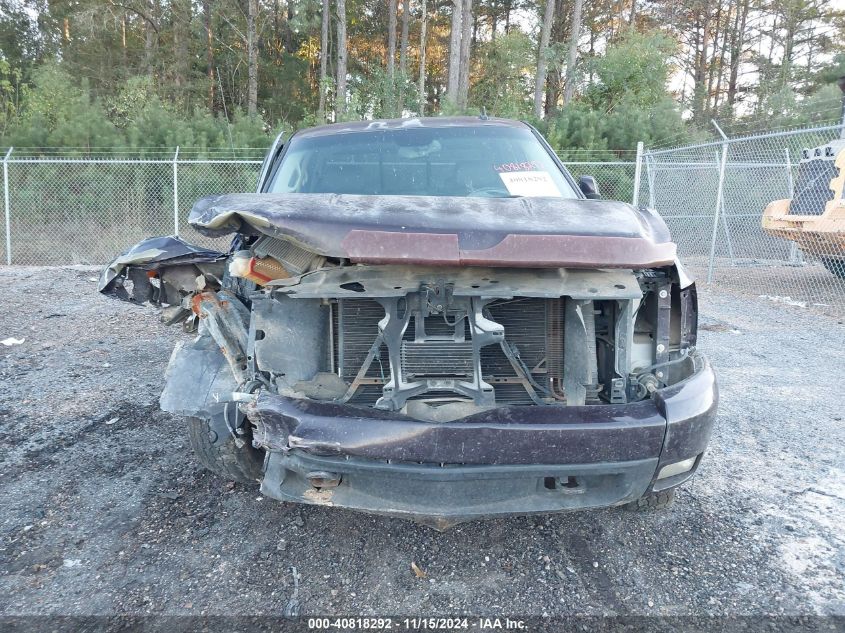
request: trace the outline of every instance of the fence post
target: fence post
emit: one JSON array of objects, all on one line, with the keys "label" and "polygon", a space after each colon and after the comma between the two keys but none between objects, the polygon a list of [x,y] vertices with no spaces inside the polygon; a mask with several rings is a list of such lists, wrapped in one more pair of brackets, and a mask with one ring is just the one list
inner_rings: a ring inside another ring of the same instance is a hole
[{"label": "fence post", "polygon": [[4,199],[5,213],[5,233],[6,255],[7,265],[11,265],[12,261],[11,248],[10,204],[8,168],[8,160],[14,148],[10,147],[4,157],[3,162]]},{"label": "fence post", "polygon": [[656,204],[655,183],[655,173],[653,156],[650,153],[645,156],[647,181],[648,181],[649,195],[649,208],[656,210],[657,208]]},{"label": "fence post", "polygon": [[726,174],[726,164],[729,146],[729,139],[714,120],[712,122],[723,139],[719,177],[716,202],[715,208],[708,267],[707,284],[712,282],[717,237],[720,215],[720,211],[723,204],[725,176]]},{"label": "fence post", "polygon": [[[720,218],[721,224],[724,230],[728,252],[732,265],[736,265],[730,232],[727,220],[727,214],[724,201],[724,195],[723,193],[720,209]],[[719,164],[720,159],[718,151],[715,155],[716,164]]]},{"label": "fence post", "polygon": [[178,191],[178,157],[180,148],[177,145],[173,161],[173,197],[174,231],[174,235],[178,237],[179,233],[179,214]]},{"label": "fence post", "polygon": [[790,155],[789,148],[784,148],[786,162],[785,163],[787,171],[787,178],[788,196],[790,199],[794,198],[794,189],[793,168]]},{"label": "fence post", "polygon": [[840,76],[837,81],[837,84],[843,94],[842,99],[842,128],[840,132],[840,139],[845,140],[845,76]]},{"label": "fence post", "polygon": [[[794,199],[794,185],[793,168],[789,148],[785,147],[784,149],[786,162],[785,164],[787,172],[787,181],[788,197],[790,200]],[[795,241],[790,241],[790,248],[789,259],[790,263],[797,264],[803,263],[803,259]]]},{"label": "fence post", "polygon": [[632,199],[632,206],[638,207],[642,167],[642,163],[644,147],[644,142],[638,142],[637,147],[634,181],[634,187]]}]

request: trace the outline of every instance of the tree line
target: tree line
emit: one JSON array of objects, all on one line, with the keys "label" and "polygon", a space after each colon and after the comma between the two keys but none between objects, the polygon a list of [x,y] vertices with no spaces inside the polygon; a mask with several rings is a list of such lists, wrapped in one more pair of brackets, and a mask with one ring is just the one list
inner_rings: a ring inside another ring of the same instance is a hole
[{"label": "tree line", "polygon": [[0,0],[0,144],[35,147],[133,147],[139,150],[174,145],[215,148],[264,147],[271,131],[350,119],[482,112],[526,119],[538,125],[557,149],[574,152],[587,149],[612,155],[631,150],[640,139],[654,145],[682,143],[707,133],[711,119],[734,131],[838,119],[841,96],[834,80],[845,73],[845,16],[831,0]]}]

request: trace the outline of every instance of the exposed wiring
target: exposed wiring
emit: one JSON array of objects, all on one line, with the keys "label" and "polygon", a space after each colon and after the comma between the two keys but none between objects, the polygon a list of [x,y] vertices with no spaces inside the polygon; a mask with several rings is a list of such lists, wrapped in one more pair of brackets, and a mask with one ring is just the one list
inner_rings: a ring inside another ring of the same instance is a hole
[{"label": "exposed wiring", "polygon": [[374,357],[378,361],[380,372],[380,376],[383,383],[386,383],[385,372],[384,374],[383,364],[379,353],[379,356]]},{"label": "exposed wiring", "polygon": [[457,327],[463,320],[467,318],[467,314],[465,313],[461,316],[456,318],[454,322],[449,322],[445,309],[442,313],[443,319],[447,326],[452,327]]},{"label": "exposed wiring", "polygon": [[239,448],[243,447],[245,443],[243,439],[237,436],[236,430],[230,421],[229,416],[229,405],[231,404],[235,405],[237,411],[237,403],[226,403],[223,409],[224,421],[229,432],[236,446]]},{"label": "exposed wiring", "polygon": [[632,374],[638,378],[645,374],[652,373],[653,370],[673,365],[688,360],[688,356],[684,355],[676,359],[657,364],[655,364],[632,373]]}]

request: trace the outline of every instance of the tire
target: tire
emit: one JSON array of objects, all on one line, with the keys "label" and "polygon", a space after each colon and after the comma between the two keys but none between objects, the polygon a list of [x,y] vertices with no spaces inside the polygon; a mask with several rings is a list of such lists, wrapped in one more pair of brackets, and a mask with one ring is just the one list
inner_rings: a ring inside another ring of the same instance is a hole
[{"label": "tire", "polygon": [[233,438],[229,437],[214,444],[217,439],[216,434],[211,428],[208,420],[194,417],[185,417],[189,440],[197,460],[208,470],[227,479],[243,483],[255,483],[261,479],[263,472],[263,452],[252,447],[249,436],[245,438],[245,444],[241,447],[237,446]]},{"label": "tire", "polygon": [[675,496],[675,487],[670,489],[658,492],[651,492],[636,500],[626,504],[622,507],[629,511],[640,512],[665,509],[673,503]]},{"label": "tire", "polygon": [[821,260],[826,269],[834,275],[842,279],[845,279],[845,259],[835,258],[822,258]]}]

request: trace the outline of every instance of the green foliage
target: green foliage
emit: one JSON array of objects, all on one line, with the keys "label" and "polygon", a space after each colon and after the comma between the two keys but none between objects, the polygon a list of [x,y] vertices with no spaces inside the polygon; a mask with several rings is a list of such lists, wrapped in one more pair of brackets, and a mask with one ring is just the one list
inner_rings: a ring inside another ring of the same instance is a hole
[{"label": "green foliage", "polygon": [[605,150],[609,148],[608,141],[605,137],[604,115],[598,111],[592,110],[585,104],[576,102],[560,111],[547,125],[545,135],[552,146],[561,149],[564,160],[571,158],[565,151],[569,148],[578,148],[596,150]]},{"label": "green foliage", "polygon": [[119,132],[107,118],[100,103],[91,99],[85,82],[75,82],[58,64],[50,63],[38,68],[34,74],[34,86],[24,106],[6,130],[3,143],[9,145],[33,147],[52,147],[83,148],[113,146],[119,142]]},{"label": "green foliage", "polygon": [[4,135],[8,126],[15,118],[22,102],[26,101],[28,94],[28,86],[22,83],[22,71],[16,68],[12,68],[8,61],[0,58],[0,138]]},{"label": "green foliage", "polygon": [[471,112],[476,113],[483,107],[489,115],[513,118],[524,118],[532,112],[533,76],[533,69],[536,63],[536,54],[532,40],[525,34],[516,29],[493,40],[480,45],[476,57],[478,66],[477,79],[471,87],[469,98]]},{"label": "green foliage", "polygon": [[813,78],[813,85],[817,87],[833,84],[841,77],[845,76],[845,52],[839,52],[833,59],[830,64],[825,65]]},{"label": "green foliage", "polygon": [[667,98],[667,84],[671,68],[668,61],[677,49],[676,44],[660,32],[642,33],[630,30],[607,50],[605,54],[591,60],[591,68],[596,80],[585,91],[584,100],[595,109],[610,113],[623,104],[627,107],[649,107]]},{"label": "green foliage", "polygon": [[105,104],[107,115],[117,128],[124,129],[131,123],[135,114],[142,109],[152,100],[157,100],[158,96],[155,90],[154,81],[152,77],[145,75],[130,78],[114,97],[106,99]]},{"label": "green foliage", "polygon": [[34,73],[34,85],[23,109],[13,116],[0,144],[22,147],[59,147],[83,151],[95,151],[102,148],[124,148],[138,155],[158,155],[163,148],[190,147],[202,155],[205,150],[228,148],[265,148],[269,141],[269,130],[260,117],[250,118],[237,109],[230,124],[222,115],[215,116],[202,109],[197,109],[188,117],[181,115],[176,106],[161,99],[156,93],[150,78],[138,77],[126,83],[124,89],[105,103],[92,99],[86,85],[79,85],[58,64],[45,64]]},{"label": "green foliage", "polygon": [[814,123],[835,123],[841,119],[842,107],[842,93],[835,84],[829,84],[818,89],[810,95],[801,99],[788,87],[768,95],[758,108],[753,119],[732,127],[731,132],[742,133],[764,129],[773,129],[806,125]]},{"label": "green foliage", "polygon": [[355,74],[349,86],[353,97],[344,120],[359,120],[365,118],[396,118],[402,115],[401,109],[409,107],[417,108],[418,104],[417,87],[408,75],[404,75],[396,69],[392,81],[383,67],[379,66],[368,67],[368,74]]},{"label": "green foliage", "polygon": [[632,149],[640,140],[649,145],[684,142],[689,136],[676,104],[667,94],[666,87],[670,69],[667,57],[673,51],[673,43],[658,33],[646,34],[629,32],[603,55],[592,60],[592,70],[596,79],[581,98],[559,112],[547,124],[546,133],[551,145],[562,150],[564,158],[574,159],[578,154],[568,155],[567,148],[609,150],[608,157],[612,157],[614,151]]},{"label": "green foliage", "polygon": [[448,97],[444,96],[441,101],[439,114],[442,116],[457,116],[467,114],[469,113],[469,108],[465,109],[460,108],[457,104],[453,103]]},{"label": "green foliage", "polygon": [[28,69],[39,54],[43,45],[43,41],[34,22],[22,3],[17,0],[0,0],[0,58],[21,73],[25,78],[28,74]]},{"label": "green foliage", "polygon": [[157,98],[153,98],[132,114],[132,120],[126,129],[125,145],[136,150],[142,155],[148,151],[155,152],[157,148],[191,147],[200,157],[208,150],[230,148],[265,148],[270,141],[269,132],[260,117],[250,118],[241,111],[237,110],[230,125],[222,115],[214,116],[204,110],[196,109],[189,118],[180,117],[171,107]]},{"label": "green foliage", "polygon": [[[832,0],[783,0],[730,4],[717,11],[694,0],[679,0],[669,13],[665,2],[586,3],[573,102],[545,120],[533,121],[533,97],[539,27],[544,0],[478,0],[474,5],[468,108],[446,102],[452,3],[428,1],[425,96],[416,94],[422,5],[412,1],[406,73],[386,74],[388,10],[384,0],[346,0],[349,108],[339,119],[386,118],[419,112],[424,98],[426,114],[476,114],[484,108],[490,115],[528,119],[547,132],[554,147],[604,150],[609,157],[642,141],[651,144],[682,143],[701,133],[715,116],[729,132],[832,121],[839,116],[839,93],[833,82],[845,72],[845,15]],[[328,79],[319,83],[322,3],[311,0],[257,1],[258,117],[243,116],[248,107],[247,3],[243,0],[172,0],[109,2],[102,0],[0,0],[0,145],[73,147],[93,151],[103,145],[152,155],[179,145],[210,153],[232,147],[266,147],[275,129],[302,127],[335,119],[329,97],[325,119],[317,114],[320,91],[332,94],[337,59],[337,13],[332,6],[328,43]],[[548,65],[547,86],[552,105],[559,103],[566,76],[566,62],[572,27],[572,3],[558,3],[546,54]],[[625,24],[630,8],[634,26]]]},{"label": "green foliage", "polygon": [[[297,122],[301,120],[309,113],[317,112],[319,96],[309,80],[309,61],[301,55],[281,52],[277,58],[269,56],[259,56],[259,98],[260,110],[269,121]],[[239,105],[245,109],[245,102],[240,102]]]}]

